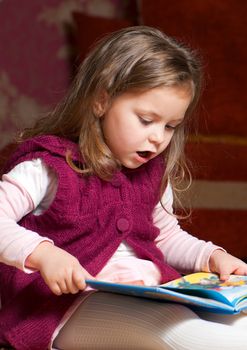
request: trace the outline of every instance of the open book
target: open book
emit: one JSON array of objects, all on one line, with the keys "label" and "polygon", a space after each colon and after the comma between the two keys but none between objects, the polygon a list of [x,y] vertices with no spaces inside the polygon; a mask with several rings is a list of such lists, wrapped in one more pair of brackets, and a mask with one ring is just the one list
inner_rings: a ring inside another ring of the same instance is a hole
[{"label": "open book", "polygon": [[115,283],[93,280],[87,280],[86,283],[93,288],[98,290],[135,296],[149,298],[171,302],[175,302],[188,305],[209,311],[220,313],[236,314],[246,309],[247,313],[247,276],[231,275],[229,280],[225,282],[220,281],[218,275],[212,273],[200,272],[198,273],[194,273],[164,284],[156,286],[151,286],[124,284]]}]

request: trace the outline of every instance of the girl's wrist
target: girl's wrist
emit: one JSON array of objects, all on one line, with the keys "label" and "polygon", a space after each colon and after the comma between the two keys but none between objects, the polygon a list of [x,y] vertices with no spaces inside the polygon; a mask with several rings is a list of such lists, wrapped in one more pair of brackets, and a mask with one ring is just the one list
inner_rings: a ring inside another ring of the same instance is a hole
[{"label": "girl's wrist", "polygon": [[54,246],[52,242],[46,241],[42,241],[44,242],[41,242],[27,258],[25,262],[25,267],[32,269],[39,270],[40,270],[40,266],[42,262],[42,261],[46,255],[52,252],[50,251],[54,249]]}]

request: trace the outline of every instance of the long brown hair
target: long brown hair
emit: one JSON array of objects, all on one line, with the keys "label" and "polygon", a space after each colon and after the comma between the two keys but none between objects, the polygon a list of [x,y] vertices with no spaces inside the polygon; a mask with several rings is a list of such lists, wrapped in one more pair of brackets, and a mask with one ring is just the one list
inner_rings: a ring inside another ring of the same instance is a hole
[{"label": "long brown hair", "polygon": [[135,26],[120,30],[108,35],[98,42],[79,67],[78,72],[64,100],[47,116],[39,120],[34,128],[23,130],[22,139],[43,134],[51,134],[67,138],[78,143],[84,162],[84,172],[97,175],[101,178],[106,180],[110,178],[115,170],[121,166],[104,141],[100,125],[100,119],[95,110],[95,106],[102,91],[106,92],[109,98],[109,104],[117,96],[132,89],[142,91],[161,86],[190,87],[192,96],[191,103],[186,113],[184,121],[176,130],[169,146],[164,153],[166,168],[161,188],[161,194],[169,180],[171,184],[176,198],[176,194],[179,190],[177,184],[181,183],[187,168],[184,156],[184,145],[190,118],[200,96],[202,75],[200,62],[194,52],[172,38],[167,36],[157,29],[145,26]]}]

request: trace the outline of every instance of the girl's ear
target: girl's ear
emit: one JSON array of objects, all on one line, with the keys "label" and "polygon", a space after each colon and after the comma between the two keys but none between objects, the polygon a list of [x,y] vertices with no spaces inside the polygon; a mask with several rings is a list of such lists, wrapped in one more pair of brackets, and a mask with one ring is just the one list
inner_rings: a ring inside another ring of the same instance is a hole
[{"label": "girl's ear", "polygon": [[94,108],[94,112],[97,117],[102,117],[105,113],[107,109],[109,100],[109,96],[108,96],[107,92],[103,91],[101,91],[95,101],[93,108]]}]

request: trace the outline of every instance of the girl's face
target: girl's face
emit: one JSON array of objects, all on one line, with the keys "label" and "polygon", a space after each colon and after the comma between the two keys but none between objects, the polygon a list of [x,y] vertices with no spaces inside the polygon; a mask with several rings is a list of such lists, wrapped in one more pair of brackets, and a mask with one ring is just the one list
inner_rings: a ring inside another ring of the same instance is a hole
[{"label": "girl's face", "polygon": [[124,166],[128,168],[135,169],[161,153],[166,149],[170,142],[175,130],[183,120],[186,111],[191,101],[191,96],[187,89],[180,87],[157,87],[144,92],[127,92],[115,98],[110,106],[102,117],[102,129],[106,144],[119,162]]}]

